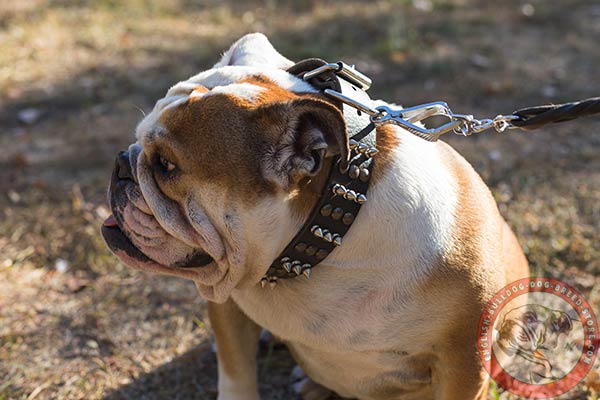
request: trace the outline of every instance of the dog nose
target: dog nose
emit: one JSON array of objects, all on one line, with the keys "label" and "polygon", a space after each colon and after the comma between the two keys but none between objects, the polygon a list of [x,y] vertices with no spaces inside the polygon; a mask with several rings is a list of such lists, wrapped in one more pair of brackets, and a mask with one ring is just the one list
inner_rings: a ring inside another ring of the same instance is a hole
[{"label": "dog nose", "polygon": [[123,180],[127,179],[134,180],[134,179],[129,159],[129,151],[119,151],[116,162],[117,174],[118,178]]}]

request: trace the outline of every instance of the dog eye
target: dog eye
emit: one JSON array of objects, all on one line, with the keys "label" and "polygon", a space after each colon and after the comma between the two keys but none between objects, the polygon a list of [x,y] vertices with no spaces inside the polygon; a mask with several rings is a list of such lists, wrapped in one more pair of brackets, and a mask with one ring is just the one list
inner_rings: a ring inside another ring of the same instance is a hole
[{"label": "dog eye", "polygon": [[161,156],[159,156],[158,160],[163,169],[168,172],[173,171],[176,167],[176,165],[165,158]]}]

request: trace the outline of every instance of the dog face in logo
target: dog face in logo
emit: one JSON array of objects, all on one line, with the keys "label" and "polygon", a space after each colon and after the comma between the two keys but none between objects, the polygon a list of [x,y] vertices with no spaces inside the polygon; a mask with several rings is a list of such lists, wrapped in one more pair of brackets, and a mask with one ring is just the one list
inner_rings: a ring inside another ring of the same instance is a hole
[{"label": "dog face in logo", "polygon": [[555,379],[552,360],[548,358],[546,352],[551,352],[556,349],[560,341],[569,335],[573,328],[573,322],[568,314],[559,310],[555,310],[539,305],[530,304],[513,309],[507,313],[499,328],[498,345],[502,352],[510,357],[519,357],[527,368],[525,374],[532,383],[537,383],[544,378]]},{"label": "dog face in logo", "polygon": [[172,87],[136,128],[136,142],[118,156],[109,189],[109,202],[113,215],[105,221],[102,231],[108,246],[126,264],[136,268],[193,279],[204,298],[216,302],[225,302],[235,288],[257,284],[273,259],[300,227],[316,197],[299,189],[307,180],[319,175],[330,156],[348,153],[344,121],[340,111],[325,100],[309,85],[284,71],[292,63],[277,53],[263,35],[255,34],[240,38],[214,67]]}]

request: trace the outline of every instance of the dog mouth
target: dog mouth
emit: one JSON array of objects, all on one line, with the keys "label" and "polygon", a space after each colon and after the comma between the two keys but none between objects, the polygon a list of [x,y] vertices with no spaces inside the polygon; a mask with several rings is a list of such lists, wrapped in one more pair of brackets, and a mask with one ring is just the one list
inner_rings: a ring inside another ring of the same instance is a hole
[{"label": "dog mouth", "polygon": [[[102,223],[101,233],[109,249],[118,256],[123,255],[132,262],[147,265],[153,264],[165,268],[190,269],[204,267],[212,263],[214,259],[208,254],[197,248],[189,248],[184,250],[176,240],[168,239],[168,234],[159,226],[147,204],[142,200],[137,179],[136,165],[140,150],[139,146],[131,145],[128,151],[122,151],[117,155],[108,190],[108,203],[113,213]],[[181,255],[176,257],[168,256],[169,252]],[[175,246],[173,249],[170,242]]]},{"label": "dog mouth", "polygon": [[[115,253],[119,251],[123,251],[130,257],[144,263],[155,262],[134,245],[130,239],[128,238],[120,227],[116,218],[112,214],[102,223],[101,232],[108,247]],[[170,266],[174,268],[197,268],[207,266],[215,260],[209,255],[200,251],[196,251],[187,258]]]}]

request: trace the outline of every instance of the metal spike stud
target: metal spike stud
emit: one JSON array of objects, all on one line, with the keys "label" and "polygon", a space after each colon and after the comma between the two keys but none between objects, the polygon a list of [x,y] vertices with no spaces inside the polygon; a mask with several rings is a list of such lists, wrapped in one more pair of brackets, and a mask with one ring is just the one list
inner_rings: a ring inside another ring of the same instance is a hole
[{"label": "metal spike stud", "polygon": [[342,221],[344,224],[345,225],[349,225],[353,223],[354,219],[354,215],[350,213],[345,213],[343,216]]},{"label": "metal spike stud", "polygon": [[359,177],[362,182],[366,182],[369,180],[369,176],[370,174],[368,169],[362,169],[359,174]]},{"label": "metal spike stud", "polygon": [[365,195],[361,194],[359,194],[356,199],[356,202],[361,205],[367,202],[367,197]]},{"label": "metal spike stud", "polygon": [[333,237],[333,243],[337,246],[341,246],[342,244],[342,238],[339,234],[335,234]]},{"label": "metal spike stud", "polygon": [[282,266],[286,271],[287,272],[289,273],[291,271],[292,265],[290,262],[286,262],[282,264]]},{"label": "metal spike stud", "polygon": [[331,243],[333,241],[333,237],[331,233],[327,231],[324,231],[323,234],[323,239],[326,241]]},{"label": "metal spike stud", "polygon": [[331,218],[335,220],[339,220],[343,216],[344,212],[345,211],[341,208],[337,207],[332,211]]},{"label": "metal spike stud", "polygon": [[365,155],[368,157],[372,157],[376,155],[379,151],[374,147],[370,147],[365,151]]},{"label": "metal spike stud", "polygon": [[351,165],[349,170],[349,174],[350,178],[355,179],[359,177],[360,172],[360,168],[356,165]]},{"label": "metal spike stud", "polygon": [[276,287],[277,283],[277,281],[275,277],[274,279],[270,280],[269,283],[271,289],[274,289]]},{"label": "metal spike stud", "polygon": [[309,267],[307,268],[305,268],[302,272],[302,273],[305,277],[310,278],[312,269]]},{"label": "metal spike stud", "polygon": [[319,227],[317,225],[316,229],[312,230],[313,235],[319,238],[323,238],[323,230]]},{"label": "metal spike stud", "polygon": [[369,147],[369,146],[363,143],[359,143],[356,149],[358,153],[364,153]]},{"label": "metal spike stud", "polygon": [[335,184],[332,189],[333,193],[342,196],[347,192],[347,190],[343,185],[339,184]]},{"label": "metal spike stud", "polygon": [[357,197],[357,193],[355,191],[351,190],[348,190],[344,196],[344,198],[348,200],[355,201]]},{"label": "metal spike stud", "polygon": [[351,150],[357,147],[359,144],[356,140],[350,139],[349,142],[349,147]]},{"label": "metal spike stud", "polygon": [[288,257],[282,257],[280,261],[283,263],[290,261],[290,258]]},{"label": "metal spike stud", "polygon": [[333,209],[333,206],[330,204],[326,204],[321,208],[320,212],[322,216],[326,217],[330,215]]},{"label": "metal spike stud", "polygon": [[293,266],[293,271],[297,274],[295,275],[300,275],[302,271],[302,266],[299,264],[297,264]]},{"label": "metal spike stud", "polygon": [[268,282],[269,281],[265,278],[262,278],[260,282],[261,288],[264,288]]}]

